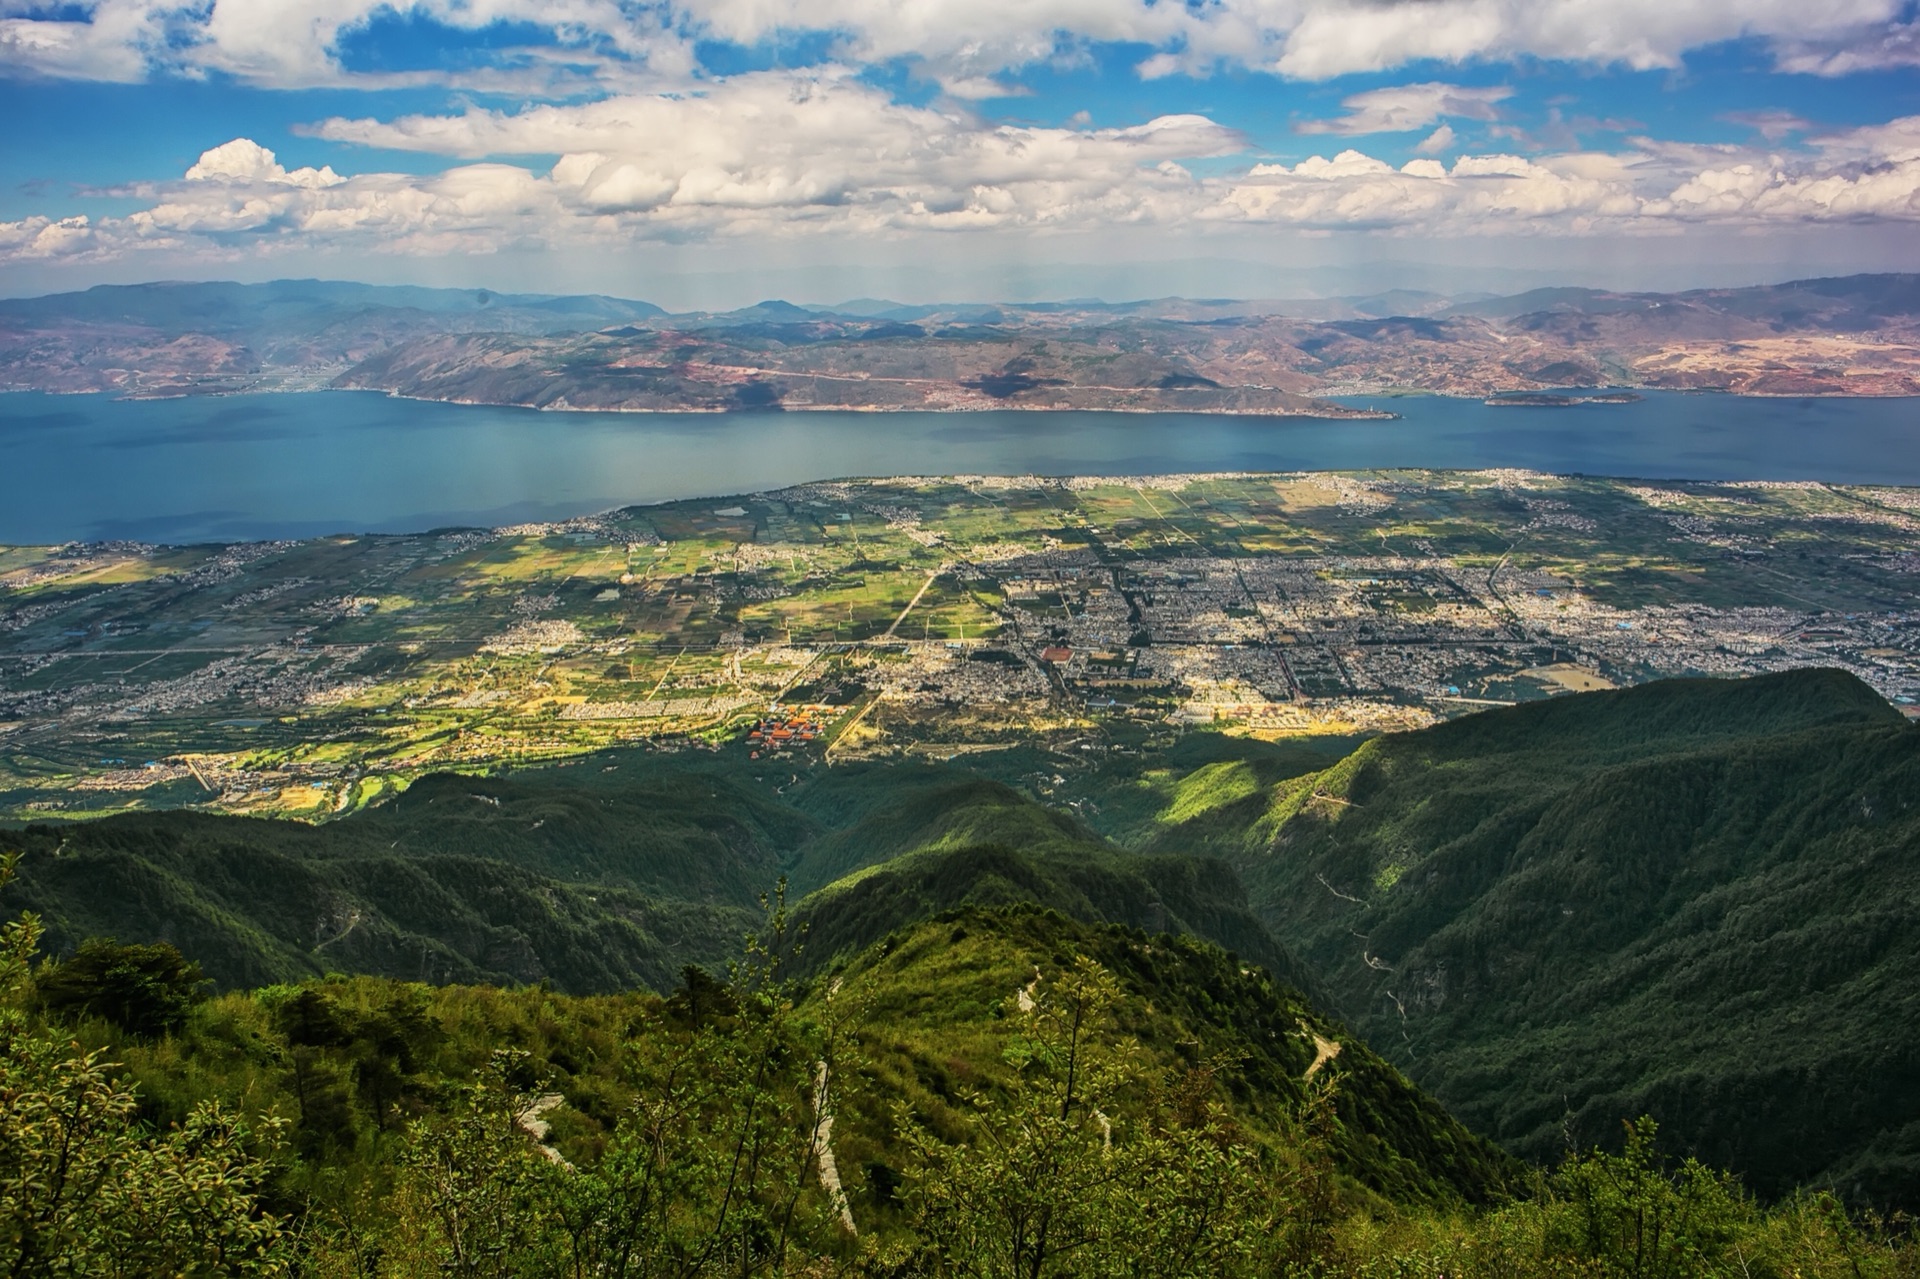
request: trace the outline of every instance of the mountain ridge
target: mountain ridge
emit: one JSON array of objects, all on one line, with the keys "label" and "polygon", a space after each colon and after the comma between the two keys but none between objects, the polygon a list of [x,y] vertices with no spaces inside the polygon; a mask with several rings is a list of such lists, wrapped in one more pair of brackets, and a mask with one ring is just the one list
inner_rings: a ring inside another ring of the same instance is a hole
[{"label": "mountain ridge", "polygon": [[900,304],[859,298],[840,309],[770,300],[732,311],[669,313],[651,303],[594,295],[516,294],[318,281],[102,286],[79,293],[0,301],[0,388],[158,396],[345,387],[449,401],[602,410],[1091,408],[1348,416],[1358,412],[1327,397],[1410,390],[1476,397],[1586,384],[1772,395],[1920,395],[1920,277],[1884,273],[1664,294],[1549,287],[1505,298],[1450,298],[1409,288],[1335,299],[1159,299],[1012,304]]},{"label": "mountain ridge", "polygon": [[[1224,801],[1158,833],[1151,846],[1220,855],[1242,872],[1256,912],[1324,983],[1334,1009],[1471,1124],[1531,1158],[1546,1158],[1566,1137],[1603,1141],[1621,1119],[1650,1111],[1670,1135],[1769,1194],[1806,1182],[1836,1185],[1858,1198],[1912,1202],[1920,1159],[1920,1004],[1896,975],[1920,963],[1920,732],[1843,674],[1814,671],[1737,681],[1678,681],[1476,715],[1427,730],[1375,739],[1337,767],[1246,794],[1218,788]],[[1667,721],[1665,740],[1630,730],[1650,705]]]}]

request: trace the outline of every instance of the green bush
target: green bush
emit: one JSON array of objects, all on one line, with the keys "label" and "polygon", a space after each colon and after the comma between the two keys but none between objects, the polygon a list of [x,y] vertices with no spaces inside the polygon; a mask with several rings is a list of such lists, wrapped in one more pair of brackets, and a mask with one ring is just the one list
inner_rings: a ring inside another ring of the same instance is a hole
[{"label": "green bush", "polygon": [[110,939],[87,939],[67,960],[42,966],[33,983],[43,1007],[62,1016],[97,1016],[137,1037],[154,1038],[181,1026],[194,1005],[203,998],[203,977],[199,965],[188,960],[171,944],[121,945]]},{"label": "green bush", "polygon": [[[67,1035],[35,1022],[26,1007],[30,993],[27,964],[39,941],[39,923],[30,914],[0,926],[0,1269],[11,1276],[216,1276],[288,1274],[293,1243],[280,1221],[260,1210],[258,1193],[269,1172],[254,1144],[272,1145],[273,1127],[257,1132],[216,1102],[197,1105],[182,1125],[163,1133],[146,1132],[135,1118],[136,1098],[98,1051],[85,1051]],[[12,874],[12,859],[0,864],[0,884]]]}]

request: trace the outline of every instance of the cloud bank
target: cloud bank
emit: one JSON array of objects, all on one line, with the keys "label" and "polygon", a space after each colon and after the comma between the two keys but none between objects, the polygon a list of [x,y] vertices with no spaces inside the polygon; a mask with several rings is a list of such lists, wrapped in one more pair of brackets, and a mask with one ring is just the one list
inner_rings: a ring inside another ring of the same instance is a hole
[{"label": "cloud bank", "polygon": [[[1415,0],[794,0],[84,0],[58,7],[27,0],[0,0],[0,66],[19,74],[112,81],[218,73],[270,88],[431,83],[508,91],[588,85],[633,87],[697,74],[699,40],[755,47],[812,37],[828,62],[862,65],[909,61],[961,98],[1005,92],[995,77],[1102,44],[1129,43],[1151,50],[1137,70],[1148,77],[1240,67],[1314,81],[1430,60],[1453,64],[1533,58],[1642,69],[1677,67],[1688,51],[1741,38],[1765,42],[1784,70],[1824,75],[1920,64],[1920,36],[1905,18],[1906,0]],[[355,35],[382,21],[421,21],[456,33],[510,28],[537,34],[487,67],[406,72],[355,70],[344,51]]]},{"label": "cloud bank", "polygon": [[[118,189],[142,207],[118,218],[34,217],[0,224],[0,263],[117,259],[157,250],[214,260],[311,250],[425,256],[838,232],[874,236],[1014,230],[1043,234],[1143,226],[1198,234],[1219,228],[1354,230],[1437,236],[1657,233],[1701,225],[1749,229],[1800,224],[1920,221],[1920,115],[1816,138],[1797,148],[1667,147],[1642,138],[1626,151],[1418,158],[1396,168],[1359,150],[1197,176],[1190,161],[1240,153],[1239,135],[1200,115],[1168,115],[1128,129],[997,125],[962,111],[904,105],[850,75],[748,74],[695,94],[630,94],[591,103],[320,123],[314,132],[336,141],[468,158],[432,175],[283,167],[272,152],[243,137],[209,150],[177,180]],[[1348,103],[1355,118],[1377,106]]]}]

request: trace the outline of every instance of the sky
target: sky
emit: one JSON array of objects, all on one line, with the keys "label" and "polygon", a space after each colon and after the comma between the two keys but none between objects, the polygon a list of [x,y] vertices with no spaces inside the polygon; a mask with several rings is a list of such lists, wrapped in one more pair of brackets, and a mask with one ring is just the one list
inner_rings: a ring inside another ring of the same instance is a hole
[{"label": "sky", "polygon": [[660,0],[0,0],[0,296],[158,279],[324,278],[646,298],[678,309],[881,296],[905,302],[1185,296],[1300,297],[1408,288],[1502,293],[1554,282],[1647,290],[1729,285],[1874,270],[1920,270],[1920,17],[1915,0]]}]

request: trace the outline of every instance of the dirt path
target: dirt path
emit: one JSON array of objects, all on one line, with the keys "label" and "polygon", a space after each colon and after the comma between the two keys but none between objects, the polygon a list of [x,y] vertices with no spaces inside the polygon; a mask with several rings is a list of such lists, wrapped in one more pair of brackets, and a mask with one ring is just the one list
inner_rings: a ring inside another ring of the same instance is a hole
[{"label": "dirt path", "polygon": [[814,1151],[818,1166],[820,1183],[836,1211],[842,1226],[849,1235],[857,1236],[858,1232],[842,1183],[831,1142],[834,1117],[827,1109],[829,1097],[829,1066],[824,1059],[817,1063],[813,1103],[816,1115]]},{"label": "dirt path", "polygon": [[1019,1009],[1022,1013],[1032,1012],[1036,1005],[1034,994],[1041,981],[1041,975],[1036,967],[1033,979],[1024,987],[1016,989],[1016,1002]]},{"label": "dirt path", "polygon": [[524,1110],[515,1116],[515,1124],[523,1132],[534,1139],[544,1157],[557,1166],[570,1170],[572,1166],[556,1149],[544,1142],[551,1130],[551,1126],[544,1117],[549,1112],[564,1104],[564,1096],[555,1092],[534,1098]]},{"label": "dirt path", "polygon": [[1318,1033],[1309,1031],[1315,1047],[1315,1056],[1303,1075],[1303,1079],[1310,1079],[1322,1068],[1339,1055],[1342,1045],[1336,1041],[1329,1040]]},{"label": "dirt path", "polygon": [[888,639],[893,638],[897,629],[917,605],[934,583],[939,575],[939,569],[930,573],[920,589],[885,632],[883,638]]},{"label": "dirt path", "polygon": [[650,701],[655,700],[658,694],[672,674],[679,661],[685,654],[687,648],[683,646],[671,661],[667,669],[660,677],[648,694],[646,700]]}]

